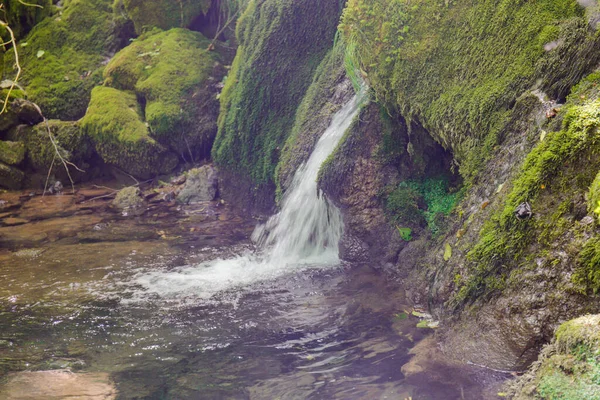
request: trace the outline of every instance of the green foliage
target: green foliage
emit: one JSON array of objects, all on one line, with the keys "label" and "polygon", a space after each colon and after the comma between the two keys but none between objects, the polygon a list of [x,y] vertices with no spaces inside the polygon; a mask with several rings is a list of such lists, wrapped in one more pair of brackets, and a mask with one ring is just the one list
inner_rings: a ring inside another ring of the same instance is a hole
[{"label": "green foliage", "polygon": [[[541,77],[545,77],[544,85],[550,87],[559,79],[563,81],[562,85],[573,85],[590,66],[579,59],[596,58],[597,36],[587,25],[583,9],[573,0],[555,0],[539,2],[527,2],[512,0],[474,2],[465,0],[442,1],[408,0],[348,0],[340,28],[349,43],[356,43],[358,56],[378,99],[397,107],[407,120],[417,119],[437,141],[452,152],[461,166],[460,172],[469,185],[482,162],[464,163],[469,158],[486,157],[492,150],[499,133],[509,121],[515,100]],[[551,51],[544,51],[544,45],[560,38],[570,45]],[[555,65],[577,60],[571,72],[565,74],[566,67],[560,68]],[[563,88],[554,88],[555,92],[564,92]],[[487,143],[482,152],[483,142]]]},{"label": "green foliage", "polygon": [[179,28],[167,31],[154,30],[145,34],[116,54],[104,70],[105,84],[122,90],[133,91],[145,104],[144,114],[153,137],[181,154],[210,145],[216,130],[216,125],[208,123],[206,127],[200,126],[201,117],[211,118],[209,108],[213,105],[215,120],[217,103],[213,93],[204,89],[219,59],[217,54],[207,50],[210,42],[199,33]]},{"label": "green foliage", "polygon": [[[415,226],[425,222],[433,236],[438,235],[443,227],[439,226],[439,221],[450,214],[459,200],[461,192],[450,192],[448,179],[444,177],[438,177],[436,178],[428,178],[421,181],[408,181],[400,183],[398,187],[387,196],[385,204],[388,214],[394,223],[407,223]],[[419,207],[420,203],[424,205],[424,210]]]},{"label": "green foliage", "polygon": [[412,240],[412,229],[404,227],[397,227],[397,230],[400,236],[404,241],[408,242]]},{"label": "green foliage", "polygon": [[[46,117],[67,120],[75,120],[83,116],[90,96],[91,89],[102,81],[101,68],[107,54],[113,47],[113,26],[111,0],[71,0],[65,4],[62,13],[51,18],[47,18],[35,26],[28,36],[20,43],[19,50],[23,73],[20,83],[25,86],[28,98],[40,106]],[[11,51],[4,56],[4,79],[14,79],[14,57]]]},{"label": "green foliage", "polygon": [[594,293],[598,293],[600,290],[600,237],[594,237],[586,243],[580,253],[577,271],[573,278],[574,282],[584,285],[586,288],[591,289]]},{"label": "green foliage", "polygon": [[222,167],[250,180],[258,185],[267,185],[274,181],[275,168],[279,161],[281,149],[292,130],[296,112],[310,84],[316,69],[332,46],[337,23],[341,10],[338,1],[319,3],[312,0],[251,0],[238,22],[237,37],[240,46],[221,95],[221,113],[219,119],[219,131],[212,153],[215,162]]},{"label": "green foliage", "polygon": [[165,30],[178,27],[183,28],[189,26],[193,19],[200,15],[208,13],[212,0],[122,0],[124,8],[134,24],[136,32],[140,34],[147,30],[157,27]]},{"label": "green foliage", "polygon": [[386,210],[392,221],[397,224],[399,223],[410,224],[413,226],[419,226],[423,221],[423,213],[418,204],[422,201],[422,197],[419,191],[405,183],[401,183],[395,190],[388,195],[385,202]]},{"label": "green foliage", "polygon": [[149,131],[142,119],[140,110],[135,94],[106,87],[95,87],[92,92],[92,96],[88,110],[81,122],[82,127],[92,140],[98,153],[109,164],[115,165],[133,175],[144,178],[171,171],[178,163],[177,156],[168,152],[149,135]]}]

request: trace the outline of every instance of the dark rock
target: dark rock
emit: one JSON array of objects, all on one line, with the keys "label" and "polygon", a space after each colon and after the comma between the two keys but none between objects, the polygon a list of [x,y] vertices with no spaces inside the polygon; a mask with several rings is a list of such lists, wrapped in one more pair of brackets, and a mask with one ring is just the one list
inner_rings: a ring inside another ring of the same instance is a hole
[{"label": "dark rock", "polygon": [[183,189],[177,197],[178,201],[185,204],[191,204],[206,201],[211,201],[215,199],[217,194],[217,176],[216,172],[212,166],[207,165],[200,168],[190,170],[187,175],[187,180]]},{"label": "dark rock", "polygon": [[16,168],[5,164],[0,162],[0,187],[2,187],[13,190],[17,190],[21,188],[25,176],[23,172]]},{"label": "dark rock", "polygon": [[531,206],[528,202],[524,202],[517,206],[517,207],[514,212],[516,217],[521,220],[531,218],[533,214],[531,207]]}]

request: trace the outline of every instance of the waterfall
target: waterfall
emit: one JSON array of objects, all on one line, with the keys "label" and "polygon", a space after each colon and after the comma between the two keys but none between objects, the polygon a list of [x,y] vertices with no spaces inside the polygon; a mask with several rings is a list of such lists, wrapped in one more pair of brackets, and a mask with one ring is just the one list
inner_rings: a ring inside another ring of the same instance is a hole
[{"label": "waterfall", "polygon": [[178,297],[182,292],[207,299],[215,294],[230,289],[278,277],[290,272],[308,268],[333,266],[339,264],[338,245],[343,229],[341,212],[318,193],[317,182],[318,171],[325,160],[332,153],[359,110],[360,96],[355,96],[334,115],[330,125],[318,141],[310,157],[296,172],[291,185],[283,197],[280,212],[255,229],[252,238],[258,245],[258,252],[227,259],[219,259],[195,265],[181,267],[164,272],[143,272],[136,277],[135,284],[144,287],[146,294],[157,294],[162,297]]},{"label": "waterfall", "polygon": [[317,180],[318,171],[326,159],[331,154],[350,125],[359,108],[356,96],[335,114],[330,125],[317,143],[310,157],[296,172],[292,182],[282,200],[280,212],[269,219],[267,223],[256,228],[252,237],[265,251],[266,262],[277,264],[320,263],[338,262],[338,245],[343,229],[341,212],[318,193]]}]

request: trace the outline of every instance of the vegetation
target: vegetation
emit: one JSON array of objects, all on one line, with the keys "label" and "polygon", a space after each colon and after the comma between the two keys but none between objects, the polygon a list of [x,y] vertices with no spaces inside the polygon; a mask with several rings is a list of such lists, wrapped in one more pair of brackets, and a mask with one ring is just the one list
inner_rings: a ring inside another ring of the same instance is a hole
[{"label": "vegetation", "polygon": [[251,0],[238,22],[237,35],[239,46],[235,59],[221,95],[221,113],[219,119],[219,132],[212,152],[213,158],[218,165],[258,185],[269,185],[274,181],[276,165],[279,161],[281,149],[291,132],[297,110],[309,86],[316,69],[332,46],[337,23],[341,10],[340,4],[335,1],[322,4],[307,0],[298,1],[284,0],[267,1],[261,0]]},{"label": "vegetation", "polygon": [[184,28],[189,26],[193,19],[200,15],[207,13],[211,5],[211,0],[155,0],[151,1],[143,0],[117,0],[116,3],[122,3],[125,10],[133,22],[137,33],[139,34],[156,27],[166,30],[178,27]]},{"label": "vegetation", "polygon": [[[111,0],[73,0],[66,2],[62,11],[38,23],[27,36],[21,41],[18,49],[22,64],[26,66],[23,70],[21,83],[25,88],[28,99],[38,104],[46,117],[67,120],[75,120],[83,116],[90,96],[91,89],[102,81],[102,65],[108,53],[115,48]],[[4,79],[13,79],[14,75],[13,69],[15,60],[13,53],[6,53],[4,59]]]},{"label": "vegetation", "polygon": [[135,94],[106,87],[96,87],[93,91],[87,113],[81,122],[82,128],[89,136],[93,142],[97,151],[106,163],[114,165],[135,176],[142,177],[149,177],[156,174],[170,172],[178,163],[177,156],[169,152],[152,138],[142,118],[140,109]]},{"label": "vegetation", "polygon": [[[597,41],[595,33],[588,28],[583,9],[574,1],[556,0],[540,2],[521,2],[513,0],[472,2],[464,0],[443,1],[365,0],[349,0],[340,27],[347,41],[356,44],[356,57],[366,74],[379,99],[398,108],[407,120],[417,119],[438,142],[453,152],[467,184],[474,181],[482,162],[473,162],[470,158],[487,158],[480,153],[484,142],[495,143],[501,130],[510,118],[510,111],[517,97],[534,84],[538,77],[545,76],[544,87],[551,87],[559,79],[564,87],[570,87],[579,80],[590,65],[570,65],[569,77],[560,74],[566,69],[557,67],[567,51],[582,53],[564,59],[596,59],[591,44]],[[544,45],[561,39],[570,44],[579,42],[580,46],[568,46],[545,52]],[[483,147],[489,153],[494,146]]]},{"label": "vegetation", "polygon": [[191,155],[192,159],[200,154],[203,148],[209,147],[216,133],[217,103],[214,92],[206,88],[210,83],[209,79],[218,70],[219,55],[208,50],[210,42],[199,33],[179,28],[167,31],[154,30],[145,34],[115,55],[104,71],[105,84],[118,89],[135,92],[150,130],[152,137],[180,154]]},{"label": "vegetation", "polygon": [[[553,230],[555,238],[565,231],[566,227],[560,224],[566,209],[555,213],[545,208],[549,201],[557,204],[557,194],[569,203],[576,194],[587,191],[595,176],[595,172],[600,166],[598,154],[600,143],[597,133],[600,122],[600,99],[588,97],[587,82],[575,88],[563,110],[564,116],[561,131],[549,133],[527,156],[519,174],[515,180],[502,208],[493,214],[489,221],[484,224],[478,242],[468,254],[468,258],[471,262],[471,276],[461,288],[455,300],[460,302],[468,298],[474,299],[492,290],[501,288],[511,271],[520,262],[524,252],[534,241],[545,238],[539,236],[547,227]],[[538,215],[535,219],[519,220],[514,215],[514,209],[523,202],[529,202]],[[592,281],[596,281],[588,263],[584,275],[593,277]],[[588,261],[591,249],[584,258]],[[547,245],[548,241],[542,241],[540,245]],[[592,262],[593,270],[598,268]]]}]

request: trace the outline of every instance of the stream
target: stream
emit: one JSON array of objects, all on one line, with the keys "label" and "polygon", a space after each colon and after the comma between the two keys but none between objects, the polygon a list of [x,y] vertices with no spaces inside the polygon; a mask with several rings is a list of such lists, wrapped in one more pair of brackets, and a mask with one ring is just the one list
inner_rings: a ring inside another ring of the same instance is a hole
[{"label": "stream", "polygon": [[401,284],[378,265],[342,263],[337,257],[337,245],[343,231],[341,213],[318,194],[314,177],[357,113],[359,100],[354,99],[336,114],[306,164],[298,170],[294,182],[282,202],[281,212],[260,225],[218,201],[185,206],[147,196],[145,212],[137,215],[115,212],[106,196],[109,184],[80,188],[76,193],[42,197],[37,193],[7,193],[0,196],[0,399],[42,399],[74,397],[97,399],[468,399],[494,398],[498,384],[507,377],[442,360],[430,330],[417,328]]}]

